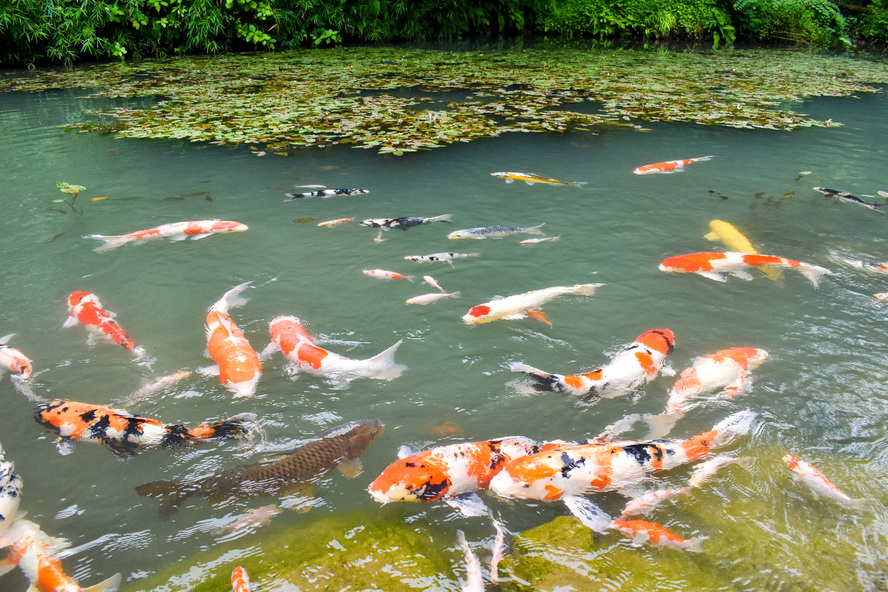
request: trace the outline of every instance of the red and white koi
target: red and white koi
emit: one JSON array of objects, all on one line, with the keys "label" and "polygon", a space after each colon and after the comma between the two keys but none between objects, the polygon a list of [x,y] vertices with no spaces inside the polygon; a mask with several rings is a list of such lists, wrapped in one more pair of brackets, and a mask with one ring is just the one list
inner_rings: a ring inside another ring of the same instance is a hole
[{"label": "red and white koi", "polygon": [[782,459],[796,476],[816,493],[823,496],[845,503],[855,506],[860,506],[863,500],[851,498],[836,486],[828,479],[816,467],[794,455],[787,453]]},{"label": "red and white koi", "polygon": [[255,414],[245,413],[218,422],[200,424],[192,428],[178,424],[163,423],[157,420],[134,415],[126,411],[106,406],[57,399],[53,401],[39,404],[35,416],[37,422],[58,432],[63,452],[67,451],[70,441],[84,441],[104,444],[120,455],[132,454],[142,449],[152,447],[171,447],[186,444],[195,444],[221,438],[237,436],[246,433],[256,418]]},{"label": "red and white koi", "polygon": [[459,298],[461,295],[460,291],[456,291],[451,293],[441,292],[429,293],[416,296],[406,300],[406,304],[425,305],[444,299],[453,298]]},{"label": "red and white koi", "polygon": [[103,244],[93,250],[102,251],[113,249],[130,242],[142,242],[146,240],[160,238],[168,238],[174,242],[181,241],[187,239],[198,240],[214,234],[246,231],[248,227],[240,222],[223,220],[198,220],[179,222],[161,225],[157,227],[133,232],[121,235],[101,235],[95,234],[84,237],[100,240]]},{"label": "red and white koi", "polygon": [[360,378],[391,380],[400,376],[407,366],[395,363],[394,356],[402,340],[375,356],[365,359],[351,359],[320,347],[304,327],[299,319],[293,316],[278,316],[270,322],[269,329],[272,341],[263,352],[263,357],[279,349],[289,360],[295,372],[300,371],[338,381],[344,381]]},{"label": "red and white koi", "polygon": [[55,554],[55,550],[65,546],[66,541],[51,537],[43,532],[37,524],[25,519],[18,519],[0,538],[0,548],[5,548],[7,552],[6,558],[0,562],[0,573],[5,573],[17,565],[31,583],[30,592],[115,592],[120,585],[121,577],[119,573],[98,584],[88,588],[82,588],[64,572],[61,562]]},{"label": "red and white koi", "polygon": [[0,447],[0,534],[1,536],[19,516],[18,510],[20,505],[23,482],[22,478],[15,472],[14,463],[6,458],[1,445]]},{"label": "red and white koi", "polygon": [[722,282],[726,281],[725,273],[747,280],[754,279],[748,270],[766,267],[782,269],[796,269],[817,287],[820,277],[825,274],[833,274],[828,269],[794,260],[775,256],[749,253],[729,252],[700,252],[670,257],[664,260],[659,266],[660,271],[686,273],[695,273],[707,278]]},{"label": "red and white koi", "polygon": [[569,286],[557,286],[531,291],[521,294],[495,299],[483,304],[472,307],[468,313],[461,318],[467,324],[475,324],[486,323],[502,319],[510,320],[526,318],[530,316],[534,316],[548,323],[537,309],[544,304],[559,297],[574,294],[588,296],[593,295],[596,289],[605,284],[592,283]]},{"label": "red and white koi", "polygon": [[32,361],[18,349],[7,346],[8,342],[15,334],[9,334],[0,338],[0,378],[7,369],[18,375],[26,381],[30,378],[32,371]]},{"label": "red and white koi", "polygon": [[413,276],[407,276],[396,272],[380,269],[365,269],[362,270],[364,274],[374,278],[386,280],[395,280],[406,279],[413,282]]},{"label": "red and white koi", "polygon": [[349,217],[345,218],[341,218],[321,222],[316,225],[319,227],[332,227],[340,225],[354,220],[354,217]]},{"label": "red and white koi", "polygon": [[231,575],[232,592],[251,592],[250,582],[246,571],[242,566],[237,566],[233,571]]},{"label": "red and white koi", "polygon": [[689,408],[687,402],[703,394],[718,391],[729,399],[733,399],[747,387],[749,373],[760,366],[770,356],[765,350],[752,347],[733,347],[712,353],[696,359],[691,367],[681,372],[669,395],[667,413],[683,413]]},{"label": "red and white koi", "polygon": [[519,362],[512,362],[509,367],[512,371],[525,373],[535,391],[564,392],[577,396],[584,404],[592,404],[603,398],[613,398],[627,394],[635,400],[643,393],[645,384],[656,377],[661,372],[672,375],[672,369],[664,366],[666,358],[673,350],[675,341],[673,332],[668,329],[655,329],[644,332],[634,341],[617,354],[609,364],[599,369],[579,375],[569,375],[551,374]]},{"label": "red and white koi", "polygon": [[[224,294],[222,298],[210,307],[205,322],[209,356],[216,362],[220,382],[234,393],[236,397],[251,397],[255,392],[258,381],[262,373],[262,365],[258,355],[244,335],[228,314],[228,309],[246,304],[247,300],[241,297],[240,293],[252,283],[244,282]],[[215,374],[216,369],[212,369],[211,373]]]},{"label": "red and white koi", "polygon": [[634,173],[640,175],[657,173],[668,174],[684,171],[685,166],[692,163],[711,160],[713,156],[700,157],[680,160],[667,161],[658,163],[640,166],[634,170]]},{"label": "red and white koi", "polygon": [[679,549],[694,552],[702,552],[702,541],[697,538],[687,540],[658,524],[642,520],[629,520],[622,518],[617,518],[611,523],[612,528],[618,530],[637,544],[647,543],[657,547]]},{"label": "red and white koi", "polygon": [[134,341],[130,339],[120,326],[114,319],[116,314],[108,311],[103,308],[98,296],[90,292],[82,291],[73,291],[68,298],[68,305],[69,315],[63,325],[64,329],[81,323],[90,331],[88,343],[93,345],[97,336],[103,336],[112,342],[120,345],[127,351],[142,357],[147,353],[141,346],[136,346]]}]

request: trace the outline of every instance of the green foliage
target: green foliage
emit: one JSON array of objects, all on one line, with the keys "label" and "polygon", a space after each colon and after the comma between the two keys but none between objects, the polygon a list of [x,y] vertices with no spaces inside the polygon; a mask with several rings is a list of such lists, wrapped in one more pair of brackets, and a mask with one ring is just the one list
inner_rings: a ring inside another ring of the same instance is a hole
[{"label": "green foliage", "polygon": [[836,48],[850,46],[847,20],[835,4],[828,0],[735,0],[734,7],[737,17],[738,27],[746,37],[759,40],[790,40],[818,46]]},{"label": "green foliage", "polygon": [[873,39],[884,43],[888,42],[888,0],[874,0],[869,7],[870,10],[858,19],[857,24],[857,33],[865,37]]},{"label": "green foliage", "polygon": [[84,186],[70,184],[66,182],[61,182],[56,185],[61,191],[71,197],[53,201],[66,204],[76,213],[82,213],[82,207],[79,211],[75,206],[75,202],[78,195],[86,189]]}]

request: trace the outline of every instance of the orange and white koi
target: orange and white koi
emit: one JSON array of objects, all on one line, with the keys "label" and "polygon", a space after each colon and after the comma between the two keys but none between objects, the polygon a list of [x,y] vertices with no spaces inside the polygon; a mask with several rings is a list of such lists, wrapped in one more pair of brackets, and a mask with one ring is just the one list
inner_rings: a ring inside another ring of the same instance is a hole
[{"label": "orange and white koi", "polygon": [[[758,251],[747,238],[736,228],[731,223],[716,219],[709,222],[709,227],[712,230],[703,237],[709,240],[719,241],[726,245],[731,251],[758,254]],[[762,266],[758,268],[772,280],[777,281],[782,279],[783,275],[779,270],[771,268],[767,266]]]},{"label": "orange and white koi", "polygon": [[483,304],[472,307],[468,313],[461,318],[467,324],[476,324],[492,322],[501,319],[511,320],[535,316],[548,323],[537,309],[544,304],[561,296],[574,294],[588,296],[593,295],[596,289],[605,284],[592,283],[569,286],[557,286],[531,291],[521,294],[495,299]]},{"label": "orange and white koi", "polygon": [[395,363],[394,356],[402,340],[375,356],[365,359],[351,359],[320,347],[304,327],[299,319],[293,316],[279,316],[272,320],[269,326],[272,341],[263,352],[263,357],[279,349],[289,360],[295,372],[301,371],[336,381],[344,381],[360,378],[391,380],[400,376],[407,366]]},{"label": "orange and white koi", "polygon": [[345,218],[341,218],[321,222],[316,225],[319,227],[332,227],[337,226],[344,223],[349,222],[354,220],[354,217],[349,217]]},{"label": "orange and white koi", "polygon": [[567,375],[551,374],[519,362],[511,362],[510,369],[515,372],[523,372],[531,382],[532,388],[537,391],[564,392],[577,396],[585,404],[592,404],[603,398],[613,398],[624,395],[636,399],[643,394],[645,384],[656,377],[661,371],[665,374],[673,374],[672,370],[664,366],[666,358],[673,350],[675,341],[673,332],[668,329],[655,329],[644,332],[634,341],[617,354],[609,364],[599,369],[579,375]]},{"label": "orange and white koi", "polygon": [[7,369],[17,374],[23,379],[26,380],[30,378],[32,371],[32,361],[28,358],[18,349],[7,346],[8,342],[15,334],[9,334],[0,338],[0,377]]},{"label": "orange and white koi", "polygon": [[583,523],[595,529],[603,527],[599,515],[590,521],[584,509],[590,503],[580,496],[590,493],[611,491],[624,492],[640,484],[651,473],[666,470],[707,457],[712,448],[722,445],[734,437],[748,433],[756,416],[753,412],[747,410],[733,414],[708,431],[688,440],[657,440],[583,444],[575,446],[565,446],[519,457],[507,463],[490,481],[489,489],[499,497],[548,501],[562,500]]},{"label": "orange and white koi", "polygon": [[863,500],[851,498],[836,486],[828,479],[814,466],[796,456],[791,454],[786,454],[782,459],[787,465],[789,469],[793,471],[799,480],[803,482],[817,494],[845,503],[856,506],[861,505]]},{"label": "orange and white koi", "polygon": [[[244,335],[227,313],[230,308],[243,305],[248,301],[239,295],[252,282],[244,282],[224,294],[222,298],[210,307],[205,322],[209,354],[216,363],[220,382],[232,391],[238,397],[249,397],[253,395],[262,372],[262,366],[258,355]],[[215,374],[216,369],[212,369],[211,373]]]},{"label": "orange and white koi", "polygon": [[365,269],[362,270],[364,274],[374,278],[387,280],[404,279],[411,281],[413,281],[413,276],[406,276],[396,272],[380,269]]},{"label": "orange and white koi", "polygon": [[621,513],[624,516],[631,516],[641,514],[648,514],[656,507],[666,500],[686,493],[690,491],[691,487],[685,487],[680,489],[668,488],[649,491],[642,495],[631,500],[624,508]]},{"label": "orange and white koi", "polygon": [[697,538],[686,540],[659,524],[642,520],[629,520],[622,518],[617,518],[611,524],[612,528],[619,531],[632,540],[636,544],[648,543],[658,547],[679,549],[694,552],[702,552],[701,540]]},{"label": "orange and white koi", "polygon": [[0,535],[2,535],[19,516],[18,510],[20,505],[23,482],[22,478],[15,472],[14,463],[6,458],[1,445],[0,447]]},{"label": "orange and white koi", "polygon": [[94,293],[83,291],[73,291],[68,298],[68,305],[69,315],[63,325],[64,329],[79,324],[83,325],[90,331],[88,343],[93,345],[97,336],[103,336],[109,340],[122,346],[127,351],[142,357],[146,352],[142,347],[136,346],[134,341],[130,339],[120,326],[114,319],[115,314],[104,309],[98,297]]},{"label": "orange and white koi", "polygon": [[765,266],[781,269],[796,269],[817,287],[820,277],[825,274],[833,274],[828,269],[794,260],[775,256],[749,253],[729,252],[700,252],[666,258],[659,266],[660,271],[686,273],[693,273],[721,282],[727,281],[722,274],[727,273],[746,280],[754,279],[748,270]]},{"label": "orange and white koi", "polygon": [[115,592],[120,585],[121,577],[119,573],[98,584],[88,588],[82,588],[64,572],[61,562],[53,551],[64,546],[66,541],[51,537],[43,532],[36,523],[20,518],[0,538],[0,548],[7,549],[7,556],[0,564],[0,573],[4,573],[17,565],[31,583],[30,592]]},{"label": "orange and white koi", "polygon": [[175,242],[187,239],[198,240],[214,234],[246,231],[248,227],[240,222],[223,220],[198,220],[179,222],[161,225],[157,227],[133,232],[121,235],[103,235],[93,234],[85,237],[99,240],[103,243],[93,251],[103,251],[113,249],[130,242],[140,242],[151,239],[160,238],[167,238]]},{"label": "orange and white koi", "polygon": [[251,592],[250,583],[246,570],[242,566],[237,566],[233,571],[231,575],[232,592]]},{"label": "orange and white koi", "polygon": [[658,163],[640,166],[634,170],[634,173],[640,175],[658,173],[669,174],[684,171],[685,166],[692,163],[711,160],[713,156],[700,157],[680,160],[667,161]]},{"label": "orange and white koi", "polygon": [[444,299],[453,298],[459,298],[461,295],[460,291],[456,291],[451,293],[441,292],[429,293],[416,296],[406,300],[406,304],[425,305]]},{"label": "orange and white koi", "polygon": [[67,452],[72,441],[86,441],[104,444],[120,455],[132,454],[142,449],[152,447],[170,447],[186,444],[202,443],[211,440],[245,434],[256,418],[255,414],[245,413],[218,422],[200,424],[192,428],[178,424],[163,423],[157,420],[134,415],[126,411],[106,406],[57,399],[50,402],[38,404],[35,416],[36,421],[44,426],[58,431],[63,452]]},{"label": "orange and white koi", "polygon": [[769,356],[765,350],[752,347],[734,347],[720,350],[697,359],[691,367],[682,371],[671,391],[667,404],[669,413],[684,413],[688,408],[686,402],[703,394],[718,391],[730,399],[735,398],[747,386],[749,373],[761,365]]}]

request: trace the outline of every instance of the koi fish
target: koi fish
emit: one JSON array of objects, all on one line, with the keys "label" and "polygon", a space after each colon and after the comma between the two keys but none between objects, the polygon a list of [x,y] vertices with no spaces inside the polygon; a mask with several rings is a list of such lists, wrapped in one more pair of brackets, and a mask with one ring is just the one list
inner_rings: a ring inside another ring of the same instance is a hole
[{"label": "koi fish", "polygon": [[442,222],[451,223],[452,214],[447,214],[430,217],[409,217],[387,218],[366,219],[360,222],[360,225],[388,230],[395,228],[405,230],[415,226],[437,222]]},{"label": "koi fish", "polygon": [[[709,226],[711,231],[703,237],[709,240],[719,241],[726,245],[731,251],[755,254],[759,253],[746,237],[730,223],[717,219],[710,221]],[[758,268],[771,279],[775,281],[782,279],[783,275],[779,270],[766,266]]]},{"label": "koi fish", "polygon": [[561,296],[573,294],[588,296],[593,295],[596,289],[605,284],[579,284],[571,286],[557,286],[531,291],[521,294],[495,299],[483,304],[472,307],[468,313],[461,318],[467,324],[487,323],[501,319],[512,320],[535,316],[548,323],[537,308],[550,301]]},{"label": "koi fish", "polygon": [[345,189],[324,189],[315,191],[300,193],[285,193],[287,199],[283,200],[284,202],[293,201],[297,199],[316,197],[328,198],[335,196],[349,196],[366,194],[370,192],[366,189],[356,188],[349,188]]},{"label": "koi fish", "polygon": [[702,552],[701,540],[697,538],[686,540],[660,525],[655,523],[642,520],[629,520],[622,518],[617,518],[612,523],[612,527],[625,535],[637,544],[648,543],[658,547],[679,549],[694,552]]},{"label": "koi fish", "polygon": [[555,242],[560,240],[560,236],[551,236],[553,237],[534,238],[530,238],[522,240],[519,244],[526,245],[530,245],[542,243],[547,242]]},{"label": "koi fish", "polygon": [[[605,527],[600,511],[580,496],[590,493],[611,491],[624,492],[640,484],[650,473],[666,470],[707,457],[711,449],[724,444],[734,437],[748,433],[756,415],[748,410],[733,414],[708,431],[688,440],[658,440],[594,443],[562,447],[520,457],[509,462],[490,479],[489,489],[499,497],[548,501],[564,500],[572,512],[585,524],[599,531]],[[589,509],[593,510],[593,517],[589,518]]]},{"label": "koi fish", "polygon": [[379,279],[389,280],[400,279],[406,279],[412,282],[413,280],[413,276],[406,276],[396,272],[380,269],[365,269],[361,271],[366,275]]},{"label": "koi fish", "polygon": [[306,330],[298,318],[291,316],[278,316],[270,322],[269,329],[272,341],[263,352],[263,357],[274,351],[280,350],[291,363],[295,372],[302,371],[336,380],[348,380],[359,378],[390,380],[399,377],[406,367],[395,362],[394,357],[396,351],[401,344],[402,340],[377,355],[370,358],[358,360],[345,357],[320,347]]},{"label": "koi fish", "polygon": [[115,592],[120,585],[121,577],[119,573],[89,588],[82,588],[65,573],[58,557],[54,554],[54,550],[64,546],[66,541],[48,536],[33,522],[19,518],[0,538],[0,547],[5,548],[7,552],[6,558],[0,562],[0,573],[4,573],[16,565],[31,583],[30,592]]},{"label": "koi fish", "polygon": [[250,583],[246,570],[242,566],[237,566],[233,571],[231,575],[232,592],[251,592]]},{"label": "koi fish", "polygon": [[830,258],[842,264],[866,271],[877,273],[888,273],[888,263],[872,263],[851,259],[835,251],[830,251]]},{"label": "koi fish", "polygon": [[796,456],[791,454],[787,454],[781,458],[796,476],[816,493],[835,500],[855,506],[859,506],[863,500],[851,498],[837,487],[830,481],[814,466]]},{"label": "koi fish", "polygon": [[426,305],[443,299],[452,298],[459,298],[461,294],[459,290],[451,293],[441,293],[443,292],[425,294],[413,297],[405,301],[407,304]]},{"label": "koi fish", "polygon": [[376,438],[384,432],[384,426],[376,420],[359,420],[346,423],[324,431],[296,448],[279,454],[278,458],[236,468],[203,478],[187,481],[172,480],[150,482],[136,487],[137,494],[162,499],[161,516],[167,517],[173,514],[181,503],[193,495],[199,495],[214,501],[224,501],[234,497],[245,497],[275,493],[291,485],[304,483],[335,468],[347,476],[356,477],[362,470],[359,458]]},{"label": "koi fish", "polygon": [[256,418],[255,414],[243,413],[222,421],[200,424],[192,428],[178,424],[163,423],[157,420],[134,415],[126,411],[106,406],[57,399],[50,402],[39,404],[34,418],[37,422],[58,432],[60,445],[64,445],[63,452],[75,441],[85,441],[105,444],[121,456],[132,454],[141,449],[159,447],[164,448],[188,444],[202,443],[214,439],[238,436],[246,433]]},{"label": "koi fish", "polygon": [[465,556],[467,573],[466,576],[466,581],[461,588],[462,592],[484,592],[484,586],[480,562],[478,558],[471,549],[468,544],[462,530],[457,530],[457,541]]},{"label": "koi fish", "polygon": [[695,158],[680,160],[668,161],[647,165],[640,166],[634,170],[634,173],[640,175],[657,173],[670,174],[676,172],[683,172],[685,166],[691,163],[711,160],[714,156],[704,156]]},{"label": "koi fish", "polygon": [[240,222],[217,220],[197,220],[165,224],[154,228],[137,231],[122,235],[104,235],[94,234],[83,237],[100,240],[103,244],[93,250],[98,252],[113,249],[130,242],[142,242],[146,240],[158,238],[169,238],[173,243],[187,239],[198,240],[214,234],[246,231],[248,227]]},{"label": "koi fish", "polygon": [[23,484],[23,480],[15,471],[13,462],[5,458],[5,455],[1,445],[0,447],[0,534],[1,536],[19,516],[18,508],[19,509]]},{"label": "koi fish", "polygon": [[744,457],[738,458],[725,455],[719,455],[708,459],[695,467],[689,479],[689,486],[693,488],[699,487],[706,481],[712,477],[721,467],[733,464],[738,464],[743,467],[748,469],[752,461],[752,457]]},{"label": "koi fish", "polygon": [[127,351],[142,357],[147,353],[141,346],[136,346],[134,341],[128,337],[118,323],[114,320],[115,314],[104,309],[98,297],[94,293],[83,291],[75,291],[68,296],[68,305],[69,315],[62,328],[69,328],[79,323],[85,326],[90,332],[88,340],[88,345],[93,345],[97,336],[103,336],[109,340],[120,345]]},{"label": "koi fish", "polygon": [[344,223],[349,222],[354,220],[354,217],[349,217],[347,218],[342,218],[325,221],[317,224],[318,227],[332,227],[337,226]]},{"label": "koi fish", "polygon": [[0,377],[7,368],[17,374],[26,381],[30,378],[32,370],[32,361],[28,358],[18,349],[9,347],[6,345],[15,333],[0,337]]},{"label": "koi fish", "polygon": [[824,187],[813,187],[814,190],[829,197],[835,197],[842,201],[859,204],[872,210],[884,213],[885,204],[875,204],[867,202],[862,199],[847,192],[840,191]]},{"label": "koi fish", "polygon": [[531,234],[543,234],[541,228],[545,223],[539,225],[530,227],[513,227],[499,226],[477,227],[459,230],[452,232],[447,235],[447,239],[481,239],[492,238],[496,239],[511,235],[524,233]]},{"label": "koi fish", "polygon": [[409,256],[405,256],[404,259],[407,260],[421,263],[444,262],[452,264],[452,261],[456,259],[475,257],[479,255],[478,253],[469,253],[443,252],[422,256],[417,255]]},{"label": "koi fish", "polygon": [[437,289],[441,292],[445,291],[437,282],[433,277],[429,275],[425,275],[423,278],[424,282]]},{"label": "koi fish", "polygon": [[253,509],[221,528],[222,532],[234,532],[244,528],[253,527],[265,524],[282,511],[274,504],[270,504]]},{"label": "koi fish", "polygon": [[203,371],[214,374],[218,371],[220,382],[234,393],[236,397],[249,397],[253,395],[262,372],[262,365],[257,354],[241,331],[227,313],[230,308],[241,306],[248,301],[239,295],[252,282],[244,282],[224,294],[222,298],[210,307],[205,322],[209,356],[217,363],[217,369]]},{"label": "koi fish", "polygon": [[817,287],[819,279],[822,275],[833,273],[825,268],[785,258],[767,255],[733,252],[700,252],[670,257],[664,260],[659,266],[660,271],[687,273],[695,273],[713,280],[724,282],[725,278],[722,274],[727,273],[746,280],[753,279],[747,270],[764,266],[786,269],[796,269]]},{"label": "koi fish", "polygon": [[661,371],[665,374],[673,374],[672,370],[664,365],[667,356],[673,351],[675,340],[673,332],[668,329],[655,329],[644,332],[634,341],[617,354],[609,364],[599,369],[579,375],[567,375],[551,374],[519,362],[511,362],[510,369],[514,372],[524,372],[531,383],[532,388],[537,391],[566,392],[576,396],[585,404],[593,404],[603,398],[613,398],[628,394],[634,401],[643,394],[645,384],[656,377]]},{"label": "koi fish", "polygon": [[524,182],[530,185],[537,183],[544,184],[548,184],[566,186],[575,186],[581,188],[589,182],[564,182],[551,178],[544,177],[530,173],[510,172],[495,172],[490,174],[496,177],[503,178],[508,185],[517,181]]},{"label": "koi fish", "polygon": [[650,491],[630,501],[624,508],[621,513],[622,516],[631,516],[641,514],[647,514],[664,501],[691,491],[691,487],[679,488],[681,489],[667,488]]}]

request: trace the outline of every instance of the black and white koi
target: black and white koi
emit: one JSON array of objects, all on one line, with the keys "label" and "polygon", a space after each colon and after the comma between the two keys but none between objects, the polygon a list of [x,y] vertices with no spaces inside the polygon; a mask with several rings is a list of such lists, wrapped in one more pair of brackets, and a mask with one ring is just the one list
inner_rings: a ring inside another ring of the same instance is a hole
[{"label": "black and white koi", "polygon": [[403,258],[406,260],[422,263],[442,262],[452,264],[452,260],[479,256],[478,253],[441,252],[422,256],[418,255],[406,256]]},{"label": "black and white koi", "polygon": [[359,188],[348,188],[346,189],[324,189],[315,191],[300,193],[286,193],[287,199],[284,200],[285,202],[303,198],[318,197],[326,198],[343,195],[348,196],[366,194],[370,192],[368,190]]},{"label": "black and white koi", "polygon": [[885,212],[885,204],[875,204],[867,202],[862,199],[847,192],[832,189],[824,187],[813,187],[814,190],[829,197],[835,197],[840,200],[852,203],[856,203],[875,211]]},{"label": "black and white koi", "polygon": [[18,516],[18,510],[20,503],[21,491],[23,484],[22,478],[15,472],[13,462],[6,459],[1,445],[0,447],[0,534],[6,531],[12,523]]},{"label": "black and white koi", "polygon": [[451,223],[452,214],[446,214],[430,217],[417,217],[376,218],[366,219],[360,222],[361,225],[374,228],[379,228],[383,230],[397,229],[406,230],[412,227],[435,222],[442,222]]}]

